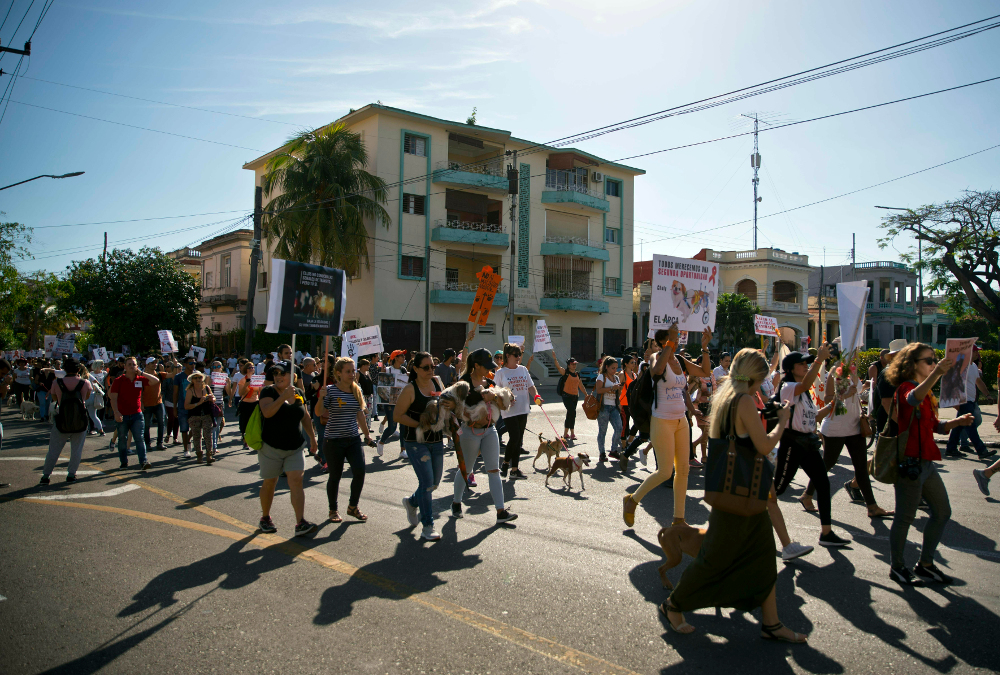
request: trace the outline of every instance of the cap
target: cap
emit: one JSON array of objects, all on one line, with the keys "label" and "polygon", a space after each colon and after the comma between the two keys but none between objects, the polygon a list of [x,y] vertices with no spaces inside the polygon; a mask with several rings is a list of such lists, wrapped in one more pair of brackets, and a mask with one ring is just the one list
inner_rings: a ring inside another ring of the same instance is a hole
[{"label": "cap", "polygon": [[399,356],[404,356],[405,358],[406,352],[405,350],[396,350],[392,352],[390,356],[390,360],[394,360]]},{"label": "cap", "polygon": [[567,366],[574,363],[578,363],[578,360],[572,357],[571,357],[567,359],[566,364]]},{"label": "cap", "polygon": [[488,350],[484,348],[479,348],[469,354],[467,363],[469,368],[480,365],[488,369],[494,368],[495,366]]},{"label": "cap", "polygon": [[286,361],[274,361],[272,367],[270,368],[270,372],[272,375],[277,373],[284,374],[289,374],[292,370],[292,366],[290,362]]},{"label": "cap", "polygon": [[493,354],[494,357],[503,355],[503,352],[500,350],[496,350]]},{"label": "cap", "polygon": [[783,372],[787,373],[791,371],[794,366],[800,363],[811,364],[815,359],[815,355],[807,355],[800,352],[792,352],[783,358],[781,364]]},{"label": "cap", "polygon": [[889,344],[889,355],[892,355],[898,352],[908,345],[907,340],[901,338],[892,340]]},{"label": "cap", "polygon": [[147,357],[146,361],[145,362],[146,364],[155,363],[156,361],[155,357]]}]

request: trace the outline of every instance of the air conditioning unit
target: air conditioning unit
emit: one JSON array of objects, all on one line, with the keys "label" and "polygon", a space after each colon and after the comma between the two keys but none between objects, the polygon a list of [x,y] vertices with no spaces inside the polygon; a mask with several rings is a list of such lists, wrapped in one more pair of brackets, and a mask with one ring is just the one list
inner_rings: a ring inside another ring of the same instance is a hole
[{"label": "air conditioning unit", "polygon": [[602,182],[604,178],[603,174],[600,172],[596,171],[592,172],[592,181],[595,182]]}]

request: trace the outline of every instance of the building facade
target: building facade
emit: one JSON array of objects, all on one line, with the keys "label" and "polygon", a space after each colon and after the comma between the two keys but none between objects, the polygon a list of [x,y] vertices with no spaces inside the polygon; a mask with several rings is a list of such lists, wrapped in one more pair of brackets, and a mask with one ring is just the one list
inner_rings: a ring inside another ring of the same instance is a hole
[{"label": "building facade", "polygon": [[[594,361],[602,351],[617,351],[621,344],[630,344],[631,297],[622,290],[632,288],[632,226],[635,177],[645,172],[569,148],[551,148],[513,137],[509,131],[453,122],[372,103],[337,120],[361,135],[369,154],[368,171],[384,179],[391,189],[386,207],[393,219],[389,228],[368,224],[370,266],[348,284],[346,317],[349,326],[380,325],[386,348],[427,349],[438,355],[447,347],[461,348],[470,325],[467,321],[478,281],[475,274],[488,265],[500,273],[503,279],[487,323],[479,327],[471,347],[499,348],[508,335],[525,335],[530,347],[536,319],[545,318],[560,362],[572,355],[582,362]],[[532,373],[546,380],[556,375],[547,353],[537,355]],[[518,193],[512,227],[507,164],[516,165]],[[280,148],[243,166],[255,173],[255,184],[260,186],[266,163]],[[257,323],[266,321],[267,294],[265,281],[254,307]],[[272,255],[265,244],[261,272],[269,273]],[[276,195],[264,195],[265,204]]]},{"label": "building facade", "polygon": [[249,287],[251,242],[254,234],[249,230],[236,230],[202,242],[197,248],[200,261],[201,298],[200,309],[200,331],[202,335],[221,334],[244,326]]}]

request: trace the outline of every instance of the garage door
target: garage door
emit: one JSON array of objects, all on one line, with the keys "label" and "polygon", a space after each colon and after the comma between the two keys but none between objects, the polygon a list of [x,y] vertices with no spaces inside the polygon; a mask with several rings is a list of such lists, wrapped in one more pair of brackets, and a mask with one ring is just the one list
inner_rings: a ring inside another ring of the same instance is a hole
[{"label": "garage door", "polygon": [[399,349],[407,350],[408,354],[420,350],[421,336],[421,322],[415,321],[389,320],[382,320],[381,327],[384,349],[389,352]]},{"label": "garage door", "polygon": [[431,322],[431,355],[441,358],[445,349],[451,348],[459,352],[466,341],[467,328],[468,324],[465,322]]},{"label": "garage door", "polygon": [[603,346],[602,351],[609,355],[617,357],[620,355],[622,346],[628,346],[627,339],[628,329],[610,328],[605,328],[603,332]]},{"label": "garage door", "polygon": [[581,328],[573,327],[571,330],[571,355],[583,364],[592,364],[596,362],[597,356],[596,350],[597,344],[597,328]]}]

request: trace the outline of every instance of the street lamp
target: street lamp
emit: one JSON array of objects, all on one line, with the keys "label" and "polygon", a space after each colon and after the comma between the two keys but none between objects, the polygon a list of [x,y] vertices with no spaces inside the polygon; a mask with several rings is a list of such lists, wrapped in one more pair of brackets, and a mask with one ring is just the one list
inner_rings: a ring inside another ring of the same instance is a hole
[{"label": "street lamp", "polygon": [[[923,296],[922,279],[922,241],[920,238],[922,221],[918,220],[917,225],[918,237],[918,333],[918,342],[922,342],[923,336],[923,324],[922,301]],[[912,209],[900,207],[874,206],[879,209],[903,211],[913,214]]]},{"label": "street lamp", "polygon": [[86,172],[83,171],[79,171],[60,175],[42,175],[0,188],[0,190],[3,190],[41,178],[49,178],[58,179],[74,177],[82,175]]}]

